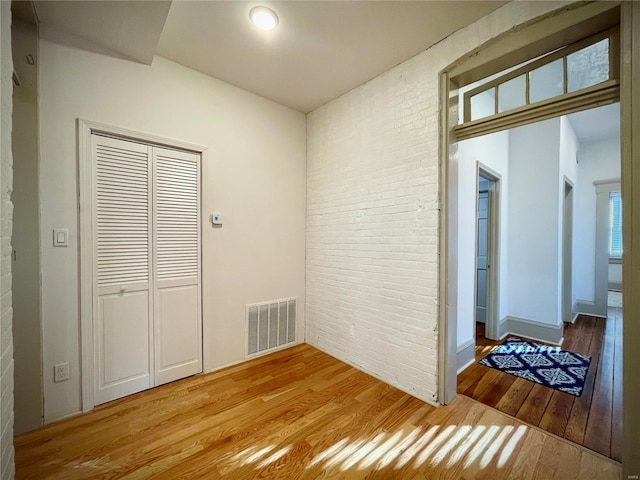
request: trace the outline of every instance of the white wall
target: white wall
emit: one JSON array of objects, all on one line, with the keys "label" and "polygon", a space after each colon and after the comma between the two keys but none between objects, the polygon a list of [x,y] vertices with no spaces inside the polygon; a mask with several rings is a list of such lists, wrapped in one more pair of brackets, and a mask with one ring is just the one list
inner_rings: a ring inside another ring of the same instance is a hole
[{"label": "white wall", "polygon": [[574,246],[574,258],[581,260],[574,262],[575,272],[574,287],[578,301],[594,302],[595,268],[596,210],[596,189],[592,182],[601,180],[616,179],[620,177],[620,137],[601,141],[589,142],[580,144],[578,154],[578,182],[576,203],[575,228],[576,242]]},{"label": "white wall", "polygon": [[[558,223],[559,238],[558,241],[558,263],[559,267],[558,276],[558,318],[562,319],[563,268],[564,258],[563,252],[564,204],[564,189],[565,177],[573,186],[573,226],[575,226],[576,210],[576,191],[578,180],[578,176],[577,171],[578,167],[577,158],[578,147],[579,143],[570,121],[566,116],[561,116],[560,121],[558,195],[559,200]],[[576,289],[574,285],[575,275],[575,271],[580,260],[580,258],[573,255],[571,276],[572,280],[571,305],[576,301]],[[573,252],[573,246],[580,242],[580,239],[575,235],[575,228],[572,234],[572,254]]]},{"label": "white wall", "polygon": [[[437,402],[438,327],[439,155],[439,74],[448,65],[492,38],[526,21],[566,6],[563,2],[511,2],[471,25],[458,31],[424,52],[308,114],[307,241],[307,342],[427,402]],[[455,284],[457,272],[450,272],[450,281]]]},{"label": "white wall", "polygon": [[567,118],[561,117],[545,122],[459,142],[457,160],[452,166],[458,176],[458,348],[467,344],[474,335],[475,251],[476,234],[475,223],[476,161],[480,161],[502,175],[502,190],[500,276],[500,320],[510,317],[557,325],[561,317],[562,283],[562,244],[564,177],[577,186],[577,159],[578,140]]},{"label": "white wall", "polygon": [[559,172],[560,118],[548,120],[510,130],[509,154],[510,160],[509,169],[509,316],[554,325],[559,325],[559,304],[559,221]]},{"label": "white wall", "polygon": [[13,66],[11,46],[11,2],[0,2],[0,478],[10,480],[15,475],[13,437],[14,409],[13,347],[12,330],[13,313],[12,309],[11,242],[13,209],[11,198],[13,179],[11,138],[12,122],[12,80]]},{"label": "white wall", "polygon": [[500,319],[507,315],[508,297],[508,237],[509,187],[509,131],[503,131],[466,140],[458,143],[457,169],[458,177],[458,348],[464,345],[475,338],[475,278],[477,230],[476,226],[477,184],[477,166],[479,162],[501,176],[500,234],[500,299],[498,317]]},{"label": "white wall", "polygon": [[[40,308],[40,250],[38,178],[38,136],[37,97],[38,34],[36,25],[13,18],[12,37],[14,58],[21,59],[14,65],[22,84],[14,89],[13,106],[13,125],[12,140],[14,164],[14,185],[12,196],[14,207],[14,218],[12,244],[16,254],[13,264],[13,309],[14,313],[13,330],[15,365],[15,418],[14,431],[16,435],[41,427],[43,410],[42,395],[42,358]],[[24,59],[30,53],[35,60],[35,65],[29,65]]]},{"label": "white wall", "polygon": [[[304,115],[158,57],[148,66],[116,58],[92,45],[71,36],[45,29],[41,33],[40,53],[41,183],[42,293],[44,367],[45,420],[50,421],[80,410],[78,279],[78,231],[76,118],[82,118],[209,147],[209,159],[203,170],[203,275],[204,369],[208,371],[245,359],[245,304],[294,296],[298,298],[297,341],[304,340],[305,264],[305,177],[306,124]],[[70,228],[69,248],[53,248],[51,238],[53,228]],[[53,384],[53,364],[71,362],[71,380]],[[214,230],[206,218],[213,210],[222,213],[224,226]]]}]

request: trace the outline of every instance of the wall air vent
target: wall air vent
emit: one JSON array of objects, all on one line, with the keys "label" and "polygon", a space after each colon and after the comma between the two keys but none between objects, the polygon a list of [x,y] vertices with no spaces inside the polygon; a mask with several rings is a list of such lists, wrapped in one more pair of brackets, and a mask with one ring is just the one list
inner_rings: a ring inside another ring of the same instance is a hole
[{"label": "wall air vent", "polygon": [[290,298],[260,303],[248,304],[246,309],[247,313],[247,355],[250,356],[264,353],[295,342],[296,314],[296,298]]}]

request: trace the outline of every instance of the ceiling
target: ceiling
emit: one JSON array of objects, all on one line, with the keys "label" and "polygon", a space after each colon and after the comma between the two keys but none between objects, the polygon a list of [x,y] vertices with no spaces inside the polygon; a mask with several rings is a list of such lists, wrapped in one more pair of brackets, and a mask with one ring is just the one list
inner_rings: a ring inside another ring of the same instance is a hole
[{"label": "ceiling", "polygon": [[618,102],[614,104],[582,111],[568,115],[572,127],[580,143],[607,140],[620,137],[620,106]]},{"label": "ceiling", "polygon": [[[491,12],[506,2],[502,1],[271,1],[265,2],[176,0],[172,1],[37,1],[36,8],[41,24],[87,39],[133,59],[150,64],[154,53],[168,59],[302,112],[309,112],[424,50],[452,33]],[[256,29],[249,21],[249,10],[258,4],[268,6],[277,12],[280,21],[277,29],[267,32]]]},{"label": "ceiling", "polygon": [[85,39],[143,63],[151,64],[171,5],[171,1],[141,1],[130,0],[126,1],[34,1],[39,23]]}]

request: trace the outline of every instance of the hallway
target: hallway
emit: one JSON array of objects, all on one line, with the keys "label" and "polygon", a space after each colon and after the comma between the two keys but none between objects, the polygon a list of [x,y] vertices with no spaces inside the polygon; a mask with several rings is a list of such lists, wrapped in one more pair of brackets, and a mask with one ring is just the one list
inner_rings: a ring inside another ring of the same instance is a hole
[{"label": "hallway", "polygon": [[[622,423],[622,311],[621,304],[614,293],[610,298],[607,319],[580,314],[574,324],[565,324],[563,349],[589,355],[592,359],[582,396],[577,397],[474,363],[458,376],[458,393],[466,395],[532,425],[581,445],[617,461],[621,461]],[[480,360],[501,342],[489,340],[484,337],[484,324],[477,323],[476,360]]]}]

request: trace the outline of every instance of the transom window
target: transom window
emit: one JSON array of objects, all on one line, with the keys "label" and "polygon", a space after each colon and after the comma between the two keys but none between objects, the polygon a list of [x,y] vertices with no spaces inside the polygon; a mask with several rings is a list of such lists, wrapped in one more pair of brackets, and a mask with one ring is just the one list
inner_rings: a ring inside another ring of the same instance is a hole
[{"label": "transom window", "polygon": [[595,93],[607,88],[617,87],[618,83],[617,75],[618,35],[618,27],[604,31],[568,46],[561,48],[496,78],[490,80],[464,94],[464,123],[477,121],[504,114],[513,113],[565,99],[578,105],[580,101],[572,100],[571,97],[581,98],[586,94]]}]

